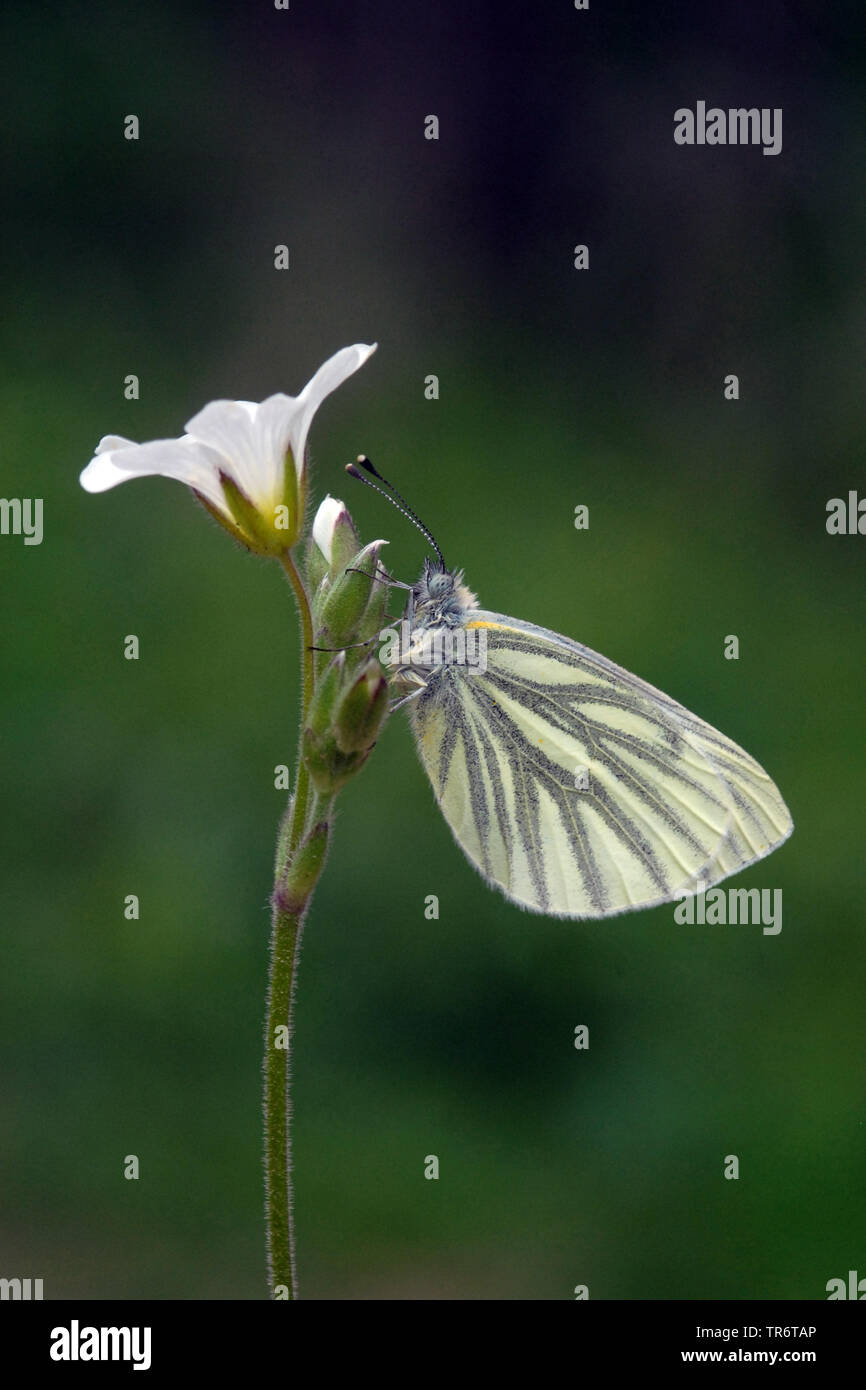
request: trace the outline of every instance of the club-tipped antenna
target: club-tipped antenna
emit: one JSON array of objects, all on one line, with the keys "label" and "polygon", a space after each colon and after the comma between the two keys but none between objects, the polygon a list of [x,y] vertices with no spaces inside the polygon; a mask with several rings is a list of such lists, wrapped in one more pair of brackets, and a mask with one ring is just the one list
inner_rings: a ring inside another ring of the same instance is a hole
[{"label": "club-tipped antenna", "polygon": [[[414,524],[429,542],[436,554],[443,571],[446,568],[442,552],[429,529],[425,526],[394,486],[377,471],[369,459],[364,454],[357,457],[357,465],[350,463],[346,465],[346,472],[379,493]],[[378,486],[362,473],[359,468],[370,474],[384,484],[384,489]]]}]

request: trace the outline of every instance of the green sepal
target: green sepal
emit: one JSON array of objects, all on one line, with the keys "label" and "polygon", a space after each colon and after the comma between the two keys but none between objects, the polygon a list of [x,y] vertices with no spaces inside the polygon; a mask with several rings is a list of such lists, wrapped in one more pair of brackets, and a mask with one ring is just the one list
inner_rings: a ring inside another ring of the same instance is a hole
[{"label": "green sepal", "polygon": [[310,591],[314,596],[329,573],[329,568],[327,560],[311,535],[307,538],[305,562],[307,578]]},{"label": "green sepal", "polygon": [[286,552],[294,542],[289,530],[279,533],[274,531],[272,521],[268,522],[230,476],[220,469],[219,479],[228,508],[248,547],[259,553],[272,555]]},{"label": "green sepal", "polygon": [[193,494],[211,516],[217,522],[240,544],[248,551],[253,549],[250,541],[226,514],[199,491],[193,487]]},{"label": "green sepal", "polygon": [[291,449],[287,449],[284,464],[282,497],[281,501],[287,510],[289,526],[285,528],[277,528],[276,517],[271,519],[275,533],[286,538],[283,549],[290,549],[296,544],[300,536],[304,518],[306,484],[299,480],[294,458]]}]

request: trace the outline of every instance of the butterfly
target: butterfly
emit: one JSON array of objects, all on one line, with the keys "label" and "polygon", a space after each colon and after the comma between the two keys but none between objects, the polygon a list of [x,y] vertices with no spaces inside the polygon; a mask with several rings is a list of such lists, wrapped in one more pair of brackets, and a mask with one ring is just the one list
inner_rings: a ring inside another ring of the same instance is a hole
[{"label": "butterfly", "polygon": [[763,768],[732,740],[651,685],[587,647],[540,626],[481,608],[459,572],[447,568],[433,536],[364,456],[357,461],[395,494],[397,505],[427,537],[437,556],[409,589],[399,648],[386,661],[393,689],[407,705],[418,753],[444,816],[462,850],[484,879],[515,903],[530,911],[568,918],[599,918],[661,904],[707,889],[772,852],[791,834],[794,823],[778,789]]}]

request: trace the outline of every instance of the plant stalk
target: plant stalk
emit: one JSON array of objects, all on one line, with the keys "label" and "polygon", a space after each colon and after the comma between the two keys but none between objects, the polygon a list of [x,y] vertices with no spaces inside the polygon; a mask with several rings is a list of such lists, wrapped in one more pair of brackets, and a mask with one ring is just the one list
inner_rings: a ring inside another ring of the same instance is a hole
[{"label": "plant stalk", "polygon": [[292,864],[306,828],[310,796],[310,779],[303,757],[303,736],[314,688],[313,628],[309,602],[304,584],[289,553],[280,560],[295,594],[301,622],[302,704],[294,790],[279,831],[272,909],[268,1003],[265,1037],[264,1088],[266,1216],[269,1297],[294,1300],[298,1295],[295,1265],[292,1183],[290,1092],[294,991],[304,918],[314,886],[307,877],[300,894],[292,881]]}]

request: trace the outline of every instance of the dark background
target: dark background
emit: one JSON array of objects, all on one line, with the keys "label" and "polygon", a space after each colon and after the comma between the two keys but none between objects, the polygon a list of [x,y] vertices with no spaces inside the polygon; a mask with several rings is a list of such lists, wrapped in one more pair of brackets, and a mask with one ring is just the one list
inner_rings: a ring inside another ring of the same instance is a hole
[{"label": "dark background", "polygon": [[[0,1276],[43,1277],[46,1297],[263,1298],[260,1067],[272,848],[283,802],[272,769],[293,760],[299,690],[295,614],[278,568],[238,551],[178,485],[159,479],[88,497],[76,481],[101,434],[172,437],[207,400],[296,392],[331,352],[356,340],[380,342],[374,358],[324,406],[312,433],[314,491],[346,496],[365,537],[388,536],[392,572],[414,580],[424,556],[419,536],[341,470],[362,449],[406,492],[486,605],[566,632],[644,676],[743,744],[775,776],[796,820],[793,839],[735,883],[784,891],[784,928],[676,926],[671,908],[583,924],[527,916],[487,889],[451,842],[399,715],[341,804],[335,847],[308,924],[299,985],[294,1100],[299,1285],[304,1298],[567,1298],[584,1282],[593,1298],[823,1298],[827,1279],[866,1268],[863,888],[864,538],[826,534],[826,500],[866,486],[864,471],[864,32],[859,7],[796,4],[658,5],[307,3],[6,6],[2,21],[6,278],[0,343],[3,495],[45,498],[44,544],[1,537],[4,772],[0,1136]],[[672,113],[701,99],[718,106],[783,107],[783,151],[675,146]],[[141,920],[123,919],[125,894],[140,895]],[[574,244],[589,244],[590,270],[573,269]],[[272,268],[276,243],[290,246],[290,271]],[[576,1024],[590,1025],[590,1051],[572,1048]],[[122,659],[127,633],[140,636],[140,661]],[[140,141],[122,138],[126,114],[140,116]],[[723,399],[724,376],[739,375],[741,400]],[[142,399],[124,400],[123,377],[135,372]],[[573,529],[576,504],[590,506],[590,530]],[[424,140],[425,115],[439,115],[439,142]],[[440,376],[440,400],[423,399],[427,374]],[[740,661],[721,655],[729,633],[740,636]],[[429,1153],[440,1156],[440,1181],[422,1177]],[[729,1153],[740,1156],[740,1181],[722,1177]],[[141,1161],[139,1182],[122,1177],[128,1153]],[[428,893],[440,895],[440,920],[423,917]]]}]

